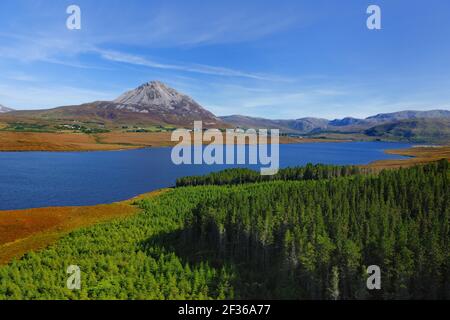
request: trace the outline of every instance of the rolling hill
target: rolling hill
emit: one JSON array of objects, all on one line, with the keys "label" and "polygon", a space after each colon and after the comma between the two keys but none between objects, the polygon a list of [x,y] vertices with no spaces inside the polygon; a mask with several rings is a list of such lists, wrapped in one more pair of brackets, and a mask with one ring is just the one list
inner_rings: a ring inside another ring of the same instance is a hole
[{"label": "rolling hill", "polygon": [[416,111],[406,110],[408,111],[403,111],[391,113],[384,113],[369,117],[366,120],[372,123],[375,122],[386,122],[406,120],[417,119],[425,118],[423,119],[436,118],[434,119],[443,118],[450,118],[450,110],[440,110],[420,111]]},{"label": "rolling hill", "polygon": [[239,115],[233,115],[231,116],[220,117],[221,120],[235,127],[246,128],[270,128],[279,129],[285,133],[308,133],[314,130],[321,129],[327,129],[329,121],[325,119],[315,118],[310,117],[292,120],[272,120],[268,119],[251,117]]},{"label": "rolling hill", "polygon": [[246,127],[259,128],[257,127],[265,128],[269,125],[276,126],[281,129],[285,129],[299,133],[309,133],[313,131],[350,131],[363,128],[367,129],[377,125],[404,120],[415,119],[450,119],[450,111],[446,110],[432,110],[430,111],[404,111],[392,113],[380,114],[363,119],[348,117],[341,119],[330,120],[310,117],[293,120],[273,120],[237,115],[224,117],[220,117],[223,121],[235,126],[246,128]]},{"label": "rolling hill", "polygon": [[237,115],[225,117],[220,117],[223,121],[235,127],[248,128],[277,128],[287,134],[295,134],[312,136],[319,135],[324,136],[337,134],[341,137],[357,135],[375,139],[398,140],[403,140],[415,142],[425,142],[450,143],[450,111],[446,110],[432,110],[430,111],[405,111],[390,113],[380,114],[363,119],[348,117],[341,119],[329,120],[318,118],[303,118],[295,120],[271,120],[260,118],[255,118]]},{"label": "rolling hill", "polygon": [[414,142],[427,142],[448,143],[450,140],[450,118],[445,118],[441,119],[437,118],[417,118],[391,122],[373,127],[365,131],[364,133],[369,136],[385,139],[404,140]]}]

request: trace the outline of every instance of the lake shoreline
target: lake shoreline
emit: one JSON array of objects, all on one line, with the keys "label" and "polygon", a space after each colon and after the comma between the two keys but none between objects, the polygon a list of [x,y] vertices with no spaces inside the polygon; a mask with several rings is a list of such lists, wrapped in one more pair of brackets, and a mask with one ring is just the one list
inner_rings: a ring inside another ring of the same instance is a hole
[{"label": "lake shoreline", "polygon": [[128,200],[106,204],[100,204],[88,206],[47,207],[16,210],[0,210],[0,265],[7,264],[13,260],[21,257],[28,252],[42,249],[56,242],[57,240],[75,230],[110,221],[124,219],[132,216],[141,212],[135,203],[140,200],[155,197],[166,192],[170,189],[161,189],[134,197]]},{"label": "lake shoreline", "polygon": [[[99,204],[88,206],[73,206],[47,207],[13,210],[0,210],[0,265],[8,263],[14,259],[19,258],[28,252],[42,249],[54,243],[63,236],[77,229],[117,219],[123,219],[139,213],[140,209],[134,203],[141,199],[156,197],[163,193],[167,192],[172,188],[164,188],[142,194],[127,200],[105,204]],[[375,161],[367,165],[360,165],[360,167],[375,169],[376,170],[401,168],[436,161],[443,158],[450,160],[450,146],[434,147],[414,147],[397,150],[385,150],[386,153],[410,157],[408,159],[398,160],[383,160]]]},{"label": "lake shoreline", "polygon": [[[407,158],[401,159],[393,159],[377,160],[365,165],[354,165],[362,168],[381,169],[394,169],[405,168],[416,165],[424,164],[441,160],[442,159],[446,159],[450,162],[450,146],[413,146],[403,149],[392,149],[384,150],[384,153],[389,154],[402,156]],[[130,198],[113,202],[100,203],[91,205],[71,206],[63,206],[33,207],[20,209],[0,210],[0,214],[7,212],[11,212],[35,210],[39,210],[59,208],[75,208],[92,207],[110,205],[121,203],[128,203],[137,199],[141,199],[149,194],[160,193],[175,188],[170,186],[142,193]],[[104,150],[99,151],[83,151],[86,152],[107,152]],[[115,152],[126,151],[128,150],[110,150]],[[139,149],[150,149],[145,147]],[[435,153],[429,151],[431,151],[438,151]]]},{"label": "lake shoreline", "polygon": [[361,167],[370,168],[375,170],[390,169],[394,169],[410,167],[415,165],[419,165],[441,160],[442,159],[446,159],[450,161],[450,146],[426,146],[416,145],[409,148],[401,149],[392,149],[383,151],[387,154],[397,155],[409,158],[405,159],[383,160],[378,160],[371,163]]},{"label": "lake shoreline", "polygon": [[[69,133],[65,132],[53,133],[25,132],[18,132],[0,131],[0,152],[83,152],[131,150],[151,148],[168,147],[172,147],[179,143],[171,141],[171,133],[167,132],[155,133],[141,133],[113,132],[97,134]],[[280,138],[280,144],[305,143],[351,142],[351,140],[321,139],[313,138],[297,138],[282,136]],[[203,144],[209,144],[207,141]]]}]

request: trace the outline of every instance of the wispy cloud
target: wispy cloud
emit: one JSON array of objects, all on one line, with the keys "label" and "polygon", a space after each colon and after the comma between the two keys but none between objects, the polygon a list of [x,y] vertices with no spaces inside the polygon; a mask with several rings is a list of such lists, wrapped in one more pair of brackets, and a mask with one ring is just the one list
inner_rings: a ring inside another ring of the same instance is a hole
[{"label": "wispy cloud", "polygon": [[96,49],[95,51],[103,58],[112,61],[143,66],[151,68],[180,71],[211,75],[233,77],[241,77],[259,80],[280,81],[285,81],[287,80],[280,77],[246,72],[227,68],[197,64],[168,64],[162,63],[140,56],[122,53],[120,52]]},{"label": "wispy cloud", "polygon": [[[288,78],[274,75],[248,72],[224,67],[201,64],[194,64],[185,62],[171,63],[163,63],[156,60],[141,56],[112,50],[102,49],[93,45],[81,42],[74,43],[68,39],[57,39],[46,37],[34,37],[21,35],[19,36],[7,37],[15,40],[8,46],[3,46],[0,50],[0,57],[27,62],[34,62],[39,61],[54,64],[62,65],[75,68],[88,69],[100,69],[105,70],[105,68],[79,62],[77,57],[83,54],[97,54],[104,60],[142,66],[150,68],[183,72],[226,77],[237,77],[257,80],[278,81],[291,81]],[[0,33],[0,37],[5,36],[4,34]]]},{"label": "wispy cloud", "polygon": [[219,83],[210,83],[204,91],[214,94],[204,94],[201,90],[194,92],[194,96],[206,107],[218,115],[240,114],[252,116],[289,119],[309,116],[324,117],[331,115],[336,116],[344,114],[341,102],[351,100],[354,95],[350,88],[345,88],[341,86],[335,86],[323,84],[311,85],[304,85],[297,83],[282,84],[261,83],[252,86],[246,85]]},{"label": "wispy cloud", "polygon": [[39,80],[39,79],[32,75],[21,72],[12,72],[3,75],[4,78],[10,80],[24,82],[35,82]]},{"label": "wispy cloud", "polygon": [[[300,12],[295,13],[280,6],[265,11],[265,4],[259,1],[255,4],[240,3],[216,3],[212,6],[203,5],[200,11],[198,7],[192,7],[188,4],[176,7],[169,5],[162,6],[150,20],[147,26],[147,32],[140,35],[158,45],[167,46],[196,46],[216,44],[226,44],[253,41],[284,31],[299,23],[301,16]],[[234,9],[239,4],[239,10]]]},{"label": "wispy cloud", "polygon": [[79,61],[79,55],[90,51],[92,46],[82,41],[77,42],[70,38],[46,36],[42,35],[16,34],[8,34],[4,32],[0,32],[0,41],[2,45],[0,48],[0,58],[7,59],[24,63],[31,64],[35,62],[43,62],[53,64],[61,65],[74,68],[87,69],[104,69],[97,66],[86,64]]},{"label": "wispy cloud", "polygon": [[[408,43],[403,25],[398,25],[393,21],[388,33],[384,32],[383,40],[374,33],[368,34],[361,17],[364,13],[358,4],[349,4],[345,14],[334,14],[343,7],[339,1],[331,2],[324,7],[319,3],[308,1],[247,0],[203,1],[132,0],[125,3],[121,0],[76,0],[82,9],[83,30],[71,32],[65,28],[67,1],[0,1],[0,103],[19,108],[51,107],[113,98],[123,90],[152,79],[162,80],[175,88],[192,96],[207,108],[220,115],[236,113],[272,118],[361,116],[407,108],[431,108],[448,105],[450,94],[447,89],[450,84],[448,56],[449,48],[445,41],[445,26],[436,24],[439,20],[433,21],[431,29],[422,24],[408,34],[423,40]],[[421,44],[424,40],[430,50],[415,48],[409,56],[404,55],[404,43]],[[425,23],[429,18],[421,16]],[[447,12],[442,9],[435,12]]]}]

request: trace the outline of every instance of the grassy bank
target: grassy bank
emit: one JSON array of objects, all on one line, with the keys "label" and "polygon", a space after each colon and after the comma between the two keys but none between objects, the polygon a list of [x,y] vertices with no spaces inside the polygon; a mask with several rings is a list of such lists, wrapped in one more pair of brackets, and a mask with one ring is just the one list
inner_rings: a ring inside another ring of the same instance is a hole
[{"label": "grassy bank", "polygon": [[389,154],[398,155],[409,157],[408,159],[392,160],[384,160],[376,161],[364,167],[370,168],[376,170],[400,168],[404,168],[409,167],[416,165],[424,164],[439,160],[444,159],[450,160],[450,146],[427,146],[425,147],[414,147],[406,149],[392,150],[386,150],[385,152]]},{"label": "grassy bank", "polygon": [[103,205],[74,207],[55,207],[5,211],[0,211],[0,264],[6,264],[14,258],[19,258],[24,254],[31,251],[42,249],[53,243],[70,232],[77,229],[108,221],[126,218],[138,213],[140,210],[134,203],[143,197],[150,198],[162,194],[165,190],[160,190],[140,196],[136,198],[126,201]]}]

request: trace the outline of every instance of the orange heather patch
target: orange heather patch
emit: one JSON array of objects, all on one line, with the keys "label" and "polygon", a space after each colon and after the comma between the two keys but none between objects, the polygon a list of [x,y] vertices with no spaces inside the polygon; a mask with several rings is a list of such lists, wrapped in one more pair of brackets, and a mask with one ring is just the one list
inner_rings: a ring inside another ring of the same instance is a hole
[{"label": "orange heather patch", "polygon": [[[105,144],[115,144],[130,145],[152,147],[173,146],[179,143],[171,141],[172,132],[143,133],[115,132],[110,132],[108,133],[102,133],[97,135],[98,141]],[[297,143],[341,142],[345,140],[322,139],[302,138],[298,138],[285,136],[281,136],[278,141],[282,144]],[[210,141],[210,136],[204,132],[205,140]],[[206,144],[209,144],[209,142],[202,141]]]},{"label": "orange heather patch", "polygon": [[[44,133],[22,132],[8,132],[2,131],[0,134],[0,151],[83,151],[106,150],[115,150],[133,148],[129,146],[116,144],[103,144],[98,142],[95,136],[81,133]],[[133,146],[135,148],[141,146]]]},{"label": "orange heather patch", "polygon": [[[101,151],[142,148],[145,147],[164,147],[176,145],[179,142],[171,142],[171,132],[140,133],[118,132],[113,132],[96,134],[72,133],[63,132],[53,133],[19,132],[0,131],[0,151]],[[345,140],[297,138],[280,136],[280,144],[295,143],[328,142],[341,142]]]},{"label": "orange heather patch", "polygon": [[397,160],[384,160],[376,161],[368,165],[363,167],[369,168],[377,170],[388,169],[403,168],[410,167],[416,165],[424,164],[444,159],[450,160],[450,146],[441,146],[431,147],[415,147],[407,149],[393,150],[387,150],[386,153],[391,154],[406,156],[410,157],[409,159]]},{"label": "orange heather patch", "polygon": [[110,204],[93,206],[75,207],[55,207],[32,209],[5,211],[0,211],[0,264],[6,264],[14,258],[18,258],[27,252],[44,248],[57,240],[61,237],[74,230],[103,222],[129,217],[139,212],[139,208],[132,203],[137,200],[156,196],[165,190],[162,190],[142,195],[133,199],[121,202]]},{"label": "orange heather patch", "polygon": [[171,141],[171,132],[157,132],[153,133],[145,132],[110,132],[108,133],[103,133],[96,135],[99,143],[104,144],[116,144],[134,146],[156,147],[167,146],[172,146],[176,144]]}]

